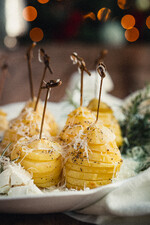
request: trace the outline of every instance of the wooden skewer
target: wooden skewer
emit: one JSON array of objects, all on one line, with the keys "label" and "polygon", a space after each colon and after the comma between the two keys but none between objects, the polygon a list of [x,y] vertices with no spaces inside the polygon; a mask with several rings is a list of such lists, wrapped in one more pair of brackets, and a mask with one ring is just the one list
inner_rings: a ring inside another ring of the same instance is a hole
[{"label": "wooden skewer", "polygon": [[99,56],[96,58],[95,62],[95,66],[97,66],[99,62],[104,60],[104,59],[108,53],[108,50],[106,49],[102,49],[100,52]]},{"label": "wooden skewer", "polygon": [[74,64],[77,64],[79,69],[80,69],[81,75],[81,82],[80,97],[80,106],[82,106],[83,102],[83,79],[84,71],[90,76],[91,74],[86,67],[85,60],[84,62],[83,58],[79,57],[77,53],[72,53],[71,57],[71,61],[72,60]]},{"label": "wooden skewer", "polygon": [[[97,57],[94,63],[94,65],[97,69],[97,66],[100,61],[103,62],[103,61],[105,57],[108,53],[108,50],[106,49],[102,49],[100,52],[99,56]],[[96,72],[95,81],[95,98],[97,98],[98,83],[98,79],[97,74]]]},{"label": "wooden skewer", "polygon": [[31,98],[33,101],[34,96],[33,81],[32,75],[31,64],[32,55],[33,49],[36,45],[36,41],[35,43],[34,41],[27,51],[26,55],[27,59],[28,70],[29,78],[30,90]]},{"label": "wooden skewer", "polygon": [[48,98],[51,91],[51,88],[53,88],[61,85],[62,83],[63,82],[59,79],[55,81],[54,80],[50,80],[50,82],[46,83],[46,85],[40,88],[43,89],[47,89],[45,100],[43,112],[41,124],[39,139],[43,138],[42,137],[43,128],[44,124],[44,121],[46,109]]},{"label": "wooden skewer", "polygon": [[53,72],[49,64],[50,58],[45,52],[43,49],[41,49],[39,50],[40,60],[39,58],[40,62],[44,62],[45,65],[42,77],[40,84],[40,85],[37,98],[35,106],[34,111],[36,111],[37,107],[40,97],[43,83],[43,81],[45,77],[47,69],[49,70],[52,75]]},{"label": "wooden skewer", "polygon": [[100,104],[101,100],[102,87],[103,83],[103,79],[105,78],[106,74],[106,68],[104,64],[100,62],[97,67],[97,71],[101,77],[100,87],[99,96],[98,105],[97,110],[97,114],[95,123],[97,123],[99,115]]}]

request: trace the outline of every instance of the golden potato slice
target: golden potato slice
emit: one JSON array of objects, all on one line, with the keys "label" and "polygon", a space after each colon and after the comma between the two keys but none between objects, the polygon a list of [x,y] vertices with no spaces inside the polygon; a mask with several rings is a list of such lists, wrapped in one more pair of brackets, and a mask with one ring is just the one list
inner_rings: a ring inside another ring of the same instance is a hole
[{"label": "golden potato slice", "polygon": [[[88,105],[87,108],[92,111],[97,111],[98,103],[98,99],[95,98],[91,100]],[[107,113],[105,112],[109,113],[113,113],[112,108],[111,110],[111,106],[110,108],[106,103],[102,102],[100,103],[100,107],[99,111],[102,112]]]},{"label": "golden potato slice", "polygon": [[[65,168],[69,170],[69,169],[71,170],[78,171],[82,171],[84,174],[84,172],[87,173],[110,173],[112,174],[114,170],[115,166],[113,167],[97,167],[85,166],[71,163],[67,162],[65,166]],[[116,171],[120,170],[120,165],[118,164],[116,168]]]},{"label": "golden potato slice", "polygon": [[69,169],[69,171],[66,167],[65,174],[68,177],[70,177],[81,180],[94,180],[99,181],[112,179],[113,175],[113,173],[96,173],[98,174],[94,173],[86,173],[82,171],[78,172],[79,171],[74,171]]},{"label": "golden potato slice", "polygon": [[28,171],[32,173],[32,172],[35,173],[37,172],[38,173],[50,172],[56,167],[63,162],[61,162],[61,157],[60,157],[56,160],[52,161],[42,162],[33,161],[26,159],[22,159],[24,160],[20,161],[21,165]]},{"label": "golden potato slice", "polygon": [[32,175],[34,178],[39,177],[47,177],[51,175],[51,176],[56,175],[56,176],[61,173],[59,172],[62,171],[62,164],[59,165],[49,172],[50,171],[41,173],[37,172],[37,171],[32,173]]},{"label": "golden potato slice", "polygon": [[82,166],[82,165],[85,166],[90,167],[105,168],[112,168],[116,167],[116,165],[120,164],[117,162],[112,164],[112,162],[108,163],[99,162],[95,161],[90,161],[90,160],[88,161],[85,157],[84,159],[80,158],[76,159],[69,157],[67,161],[68,162],[74,164],[76,164]]},{"label": "golden potato slice", "polygon": [[50,181],[43,183],[36,183],[37,187],[41,188],[45,188],[53,186],[57,186],[59,183],[61,179],[61,177],[58,178],[58,179],[51,181]]},{"label": "golden potato slice", "polygon": [[33,177],[35,185],[36,184],[39,183],[37,184],[41,183],[41,184],[49,182],[53,182],[54,180],[58,180],[59,176],[60,177],[61,172],[60,170],[59,174],[54,174],[56,173],[52,174],[50,172],[50,175],[45,177]]},{"label": "golden potato slice", "polygon": [[120,156],[119,152],[117,155],[117,152],[115,156],[115,154],[108,154],[110,153],[103,154],[105,153],[101,154],[93,152],[89,152],[88,155],[88,159],[91,161],[96,161],[106,163],[115,162],[119,162],[120,160]]},{"label": "golden potato slice", "polygon": [[76,186],[88,187],[92,189],[93,188],[94,188],[98,187],[102,185],[106,185],[112,182],[110,181],[112,180],[105,180],[99,181],[95,180],[97,181],[92,180],[94,181],[87,180],[83,180],[77,179],[70,177],[66,177],[66,185],[68,188],[67,183],[71,184],[75,186],[78,185]]}]

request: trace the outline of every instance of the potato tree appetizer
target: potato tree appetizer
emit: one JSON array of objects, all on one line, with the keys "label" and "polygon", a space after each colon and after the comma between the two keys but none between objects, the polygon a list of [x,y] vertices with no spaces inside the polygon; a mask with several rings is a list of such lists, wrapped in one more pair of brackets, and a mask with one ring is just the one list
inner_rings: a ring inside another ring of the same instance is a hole
[{"label": "potato tree appetizer", "polygon": [[41,87],[44,89],[48,89],[47,90],[45,101],[41,123],[39,135],[39,138],[21,139],[15,145],[11,153],[11,160],[18,159],[17,162],[19,162],[26,170],[32,174],[34,182],[38,187],[44,188],[54,186],[60,183],[61,178],[62,166],[61,147],[58,143],[48,139],[42,137],[43,131],[44,121],[46,110],[47,102],[50,92],[51,88],[57,87],[63,83],[59,80],[56,81],[52,80],[50,82],[46,83],[46,85]]},{"label": "potato tree appetizer", "polygon": [[122,161],[120,152],[116,144],[115,138],[115,134],[109,129],[102,124],[99,119],[99,114],[100,102],[102,87],[103,80],[105,76],[105,67],[103,63],[99,63],[98,67],[99,73],[101,77],[99,97],[96,120],[95,122],[84,130],[80,138],[75,138],[73,143],[70,146],[66,155],[66,161],[65,165],[64,174],[66,181],[66,187],[76,189],[78,190],[88,188],[92,189],[102,185],[111,184],[112,178],[116,177],[117,173],[120,169]]}]

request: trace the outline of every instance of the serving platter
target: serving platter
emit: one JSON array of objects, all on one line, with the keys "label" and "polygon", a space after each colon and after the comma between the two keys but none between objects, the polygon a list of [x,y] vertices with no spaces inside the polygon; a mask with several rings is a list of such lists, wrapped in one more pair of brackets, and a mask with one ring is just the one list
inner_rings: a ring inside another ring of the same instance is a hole
[{"label": "serving platter", "polygon": [[90,190],[78,191],[68,191],[70,190],[62,191],[53,191],[48,193],[44,193],[43,195],[20,196],[14,197],[0,196],[0,212],[3,213],[18,213],[31,214],[35,214],[42,213],[40,214],[49,213],[63,212],[70,211],[79,210],[94,203],[96,200],[97,202],[97,196],[99,196],[99,199],[103,198],[105,195],[112,191],[116,188],[120,186],[124,181],[123,181],[111,184],[101,187]]},{"label": "serving platter", "polygon": [[[60,190],[56,190],[44,193],[40,195],[32,195],[12,197],[4,196],[0,195],[0,212],[7,213],[45,213],[61,212],[68,211],[77,210],[89,205],[96,201],[97,197],[101,198],[122,184],[126,180],[100,187],[90,190],[88,189],[83,191],[65,190],[66,191]],[[55,116],[56,120],[61,127],[64,125],[67,115],[74,108],[65,102],[60,103],[48,103],[48,108]],[[20,101],[19,103],[15,103],[7,105],[1,107],[8,115],[8,120],[15,118],[19,113],[23,107],[25,103]],[[118,103],[116,100],[116,106]]]}]

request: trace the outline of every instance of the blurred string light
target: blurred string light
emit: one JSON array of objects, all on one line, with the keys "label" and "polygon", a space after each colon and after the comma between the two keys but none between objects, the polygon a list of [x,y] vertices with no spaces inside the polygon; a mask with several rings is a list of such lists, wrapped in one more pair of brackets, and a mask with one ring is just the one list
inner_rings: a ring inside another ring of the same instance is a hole
[{"label": "blurred string light", "polygon": [[48,3],[50,1],[48,0],[37,0],[39,3],[44,4]]},{"label": "blurred string light", "polygon": [[94,13],[92,12],[89,13],[84,15],[83,18],[84,20],[90,18],[92,20],[96,20],[96,17]]},{"label": "blurred string light", "polygon": [[150,29],[150,17],[149,15],[146,19],[146,24],[149,29]]},{"label": "blurred string light", "polygon": [[37,11],[35,7],[31,6],[28,6],[24,8],[22,14],[23,12],[23,18],[27,21],[34,21],[37,17]]},{"label": "blurred string light", "polygon": [[41,28],[36,27],[32,29],[31,29],[30,33],[30,37],[33,42],[38,42],[42,40],[44,36],[44,34]]},{"label": "blurred string light", "polygon": [[100,29],[100,31],[99,36],[102,41],[108,44],[110,44],[116,46],[121,45],[125,42],[123,29],[122,28],[120,24],[116,21],[110,21],[112,22],[107,22],[107,24],[103,25],[102,29]]},{"label": "blurred string light", "polygon": [[136,0],[136,6],[138,9],[143,11],[150,10],[150,0]]},{"label": "blurred string light", "polygon": [[[124,10],[129,8],[130,4],[129,5],[129,0],[117,0],[117,3],[119,8]],[[132,0],[130,0],[130,1],[131,1]]]},{"label": "blurred string light", "polygon": [[5,46],[9,48],[14,48],[17,44],[17,38],[8,36],[5,36],[4,41]]},{"label": "blurred string light", "polygon": [[5,23],[6,34],[7,34],[5,38],[4,37],[4,42],[5,46],[9,48],[13,48],[16,46],[17,42],[16,36],[17,37],[21,35],[26,32],[27,28],[27,24],[26,21],[23,20],[22,15],[22,11],[25,5],[24,4],[24,0],[5,0],[5,17],[6,25]]},{"label": "blurred string light", "polygon": [[132,28],[125,31],[125,37],[127,41],[131,42],[135,42],[139,37],[139,30],[135,27]]},{"label": "blurred string light", "polygon": [[134,27],[135,23],[135,19],[134,16],[130,15],[127,15],[123,16],[121,20],[121,24],[124,29],[132,29],[130,28]]},{"label": "blurred string light", "polygon": [[98,11],[97,16],[98,20],[100,21],[104,21],[105,22],[109,19],[111,12],[112,11],[108,8],[102,8]]}]

